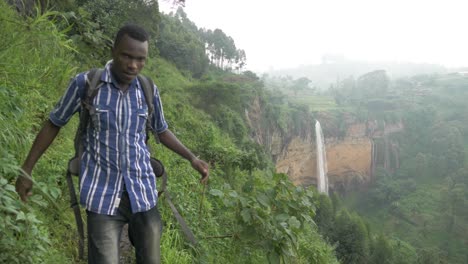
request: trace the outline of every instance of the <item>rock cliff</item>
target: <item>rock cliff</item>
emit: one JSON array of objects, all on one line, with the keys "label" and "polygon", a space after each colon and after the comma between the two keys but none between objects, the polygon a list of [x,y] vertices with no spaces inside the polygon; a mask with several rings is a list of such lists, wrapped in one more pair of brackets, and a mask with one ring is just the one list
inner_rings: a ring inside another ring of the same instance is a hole
[{"label": "rock cliff", "polygon": [[[387,142],[386,135],[403,130],[401,122],[390,124],[381,123],[380,128],[377,121],[359,122],[348,116],[342,121],[346,123],[344,132],[338,137],[339,132],[333,133],[333,128],[324,133],[327,157],[329,184],[330,189],[344,191],[367,184],[371,180],[376,161],[389,159],[388,155],[395,155],[392,160],[398,160],[396,144],[381,144],[385,149],[376,152],[375,139],[383,138]],[[316,185],[317,179],[315,131],[311,128],[298,134],[285,132],[281,133],[279,129],[274,127],[260,127],[261,122],[261,105],[257,100],[251,109],[245,113],[252,132],[251,136],[257,142],[265,146],[271,153],[276,165],[277,172],[286,173],[296,185]],[[319,116],[323,123],[329,122],[325,113]],[[377,153],[383,153],[384,157],[376,158]],[[328,127],[339,127],[335,124],[328,124]],[[388,165],[382,164],[386,169]],[[387,150],[389,145],[391,149]]]},{"label": "rock cliff", "polygon": [[[366,136],[354,137],[356,134],[350,134],[342,139],[325,137],[329,183],[330,189],[346,190],[352,186],[364,184],[370,180],[372,164],[372,140]],[[276,168],[278,172],[286,173],[296,185],[315,185],[317,172],[315,134],[314,137],[303,138],[297,137],[293,138],[276,159]],[[350,131],[358,129],[357,127],[362,125],[351,126]]]}]

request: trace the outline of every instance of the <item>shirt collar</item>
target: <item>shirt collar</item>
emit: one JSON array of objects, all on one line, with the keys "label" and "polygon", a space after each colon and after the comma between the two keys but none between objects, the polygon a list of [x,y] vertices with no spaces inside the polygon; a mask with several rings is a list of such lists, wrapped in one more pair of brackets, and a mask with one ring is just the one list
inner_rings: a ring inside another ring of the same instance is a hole
[{"label": "shirt collar", "polygon": [[[103,74],[101,77],[101,80],[102,82],[113,83],[115,87],[119,87],[117,82],[114,77],[111,71],[111,67],[113,62],[113,60],[110,60],[106,63]],[[140,86],[138,80],[138,78],[135,78],[131,83],[129,88],[136,85],[138,87]]]}]

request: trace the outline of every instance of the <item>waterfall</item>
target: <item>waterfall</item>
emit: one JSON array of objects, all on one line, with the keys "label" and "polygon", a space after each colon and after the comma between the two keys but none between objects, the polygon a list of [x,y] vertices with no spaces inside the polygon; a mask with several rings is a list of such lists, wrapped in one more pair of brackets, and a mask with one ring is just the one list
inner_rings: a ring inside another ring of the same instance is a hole
[{"label": "waterfall", "polygon": [[327,172],[328,170],[327,166],[326,153],[323,134],[321,127],[321,126],[318,120],[316,120],[315,128],[316,136],[317,158],[317,188],[319,192],[324,193],[328,195],[328,181]]}]

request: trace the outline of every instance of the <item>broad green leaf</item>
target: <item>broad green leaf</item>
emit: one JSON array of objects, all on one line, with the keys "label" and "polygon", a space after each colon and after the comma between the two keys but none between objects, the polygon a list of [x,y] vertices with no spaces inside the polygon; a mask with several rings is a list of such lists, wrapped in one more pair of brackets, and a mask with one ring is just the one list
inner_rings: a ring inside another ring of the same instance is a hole
[{"label": "broad green leaf", "polygon": [[215,196],[222,197],[224,196],[223,192],[217,189],[211,189],[210,192],[211,195]]},{"label": "broad green leaf", "polygon": [[251,217],[250,210],[248,209],[244,209],[241,211],[241,215],[244,222],[249,223],[250,223],[251,219]]},{"label": "broad green leaf", "polygon": [[31,213],[27,213],[29,214],[26,214],[26,218],[29,222],[34,223],[41,223],[41,221],[36,218],[35,214]]},{"label": "broad green leaf", "polygon": [[246,198],[241,196],[239,199],[239,200],[241,203],[242,207],[246,207],[248,204],[249,200]]},{"label": "broad green leaf", "polygon": [[295,229],[299,229],[301,225],[301,222],[294,216],[290,217],[288,223],[291,228]]},{"label": "broad green leaf", "polygon": [[279,264],[280,262],[280,257],[277,252],[273,251],[272,251],[268,253],[268,262],[271,264]]},{"label": "broad green leaf", "polygon": [[257,196],[257,201],[261,204],[266,207],[269,207],[270,205],[270,201],[269,199],[265,194],[261,193]]},{"label": "broad green leaf", "polygon": [[24,212],[20,211],[17,215],[16,219],[17,221],[20,220],[25,220],[26,218],[26,214],[25,216]]},{"label": "broad green leaf", "polygon": [[309,216],[311,215],[305,214],[301,214],[301,215],[307,222],[311,222],[314,220]]},{"label": "broad green leaf", "polygon": [[0,178],[0,186],[6,185],[8,182],[6,179],[2,178]]},{"label": "broad green leaf", "polygon": [[18,211],[16,207],[12,206],[4,206],[0,205],[0,212],[4,212],[10,214],[19,214],[20,211],[19,210]]},{"label": "broad green leaf", "polygon": [[275,219],[279,222],[286,222],[286,221],[289,217],[289,215],[285,214],[278,214],[280,215],[276,215]]},{"label": "broad green leaf", "polygon": [[301,203],[303,205],[307,207],[311,206],[311,204],[309,200],[310,199],[308,199],[305,197],[303,197]]},{"label": "broad green leaf", "polygon": [[14,186],[9,184],[5,186],[5,190],[12,192],[15,192],[16,191]]},{"label": "broad green leaf", "polygon": [[223,203],[226,207],[230,207],[235,206],[236,201],[234,199],[227,197],[223,199]]}]

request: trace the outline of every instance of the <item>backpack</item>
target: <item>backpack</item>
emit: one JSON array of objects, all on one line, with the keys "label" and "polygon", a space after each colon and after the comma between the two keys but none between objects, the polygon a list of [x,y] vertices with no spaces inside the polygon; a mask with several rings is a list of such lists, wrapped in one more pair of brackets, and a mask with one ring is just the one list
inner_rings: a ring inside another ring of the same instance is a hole
[{"label": "backpack", "polygon": [[[74,145],[75,149],[75,156],[69,160],[67,172],[67,184],[69,189],[70,199],[70,205],[73,209],[77,226],[79,238],[79,243],[78,247],[79,251],[79,258],[83,260],[84,250],[84,233],[83,222],[73,182],[72,175],[77,176],[79,175],[80,163],[80,158],[84,152],[84,148],[82,142],[82,138],[87,128],[88,122],[92,121],[91,114],[96,111],[93,105],[93,99],[97,94],[101,85],[100,80],[104,69],[93,69],[88,72],[85,88],[84,98],[82,98],[82,106],[79,125],[75,135]],[[138,75],[137,77],[142,87],[147,105],[148,109],[148,118],[146,124],[146,131],[147,136],[146,141],[148,141],[150,134],[153,134],[158,144],[159,142],[159,138],[157,133],[151,126],[149,121],[154,113],[153,97],[154,93],[154,84],[152,80],[142,75]],[[158,160],[154,158],[150,158],[150,163],[157,178],[163,176],[162,189],[158,194],[164,192],[167,179],[163,164]]]}]

